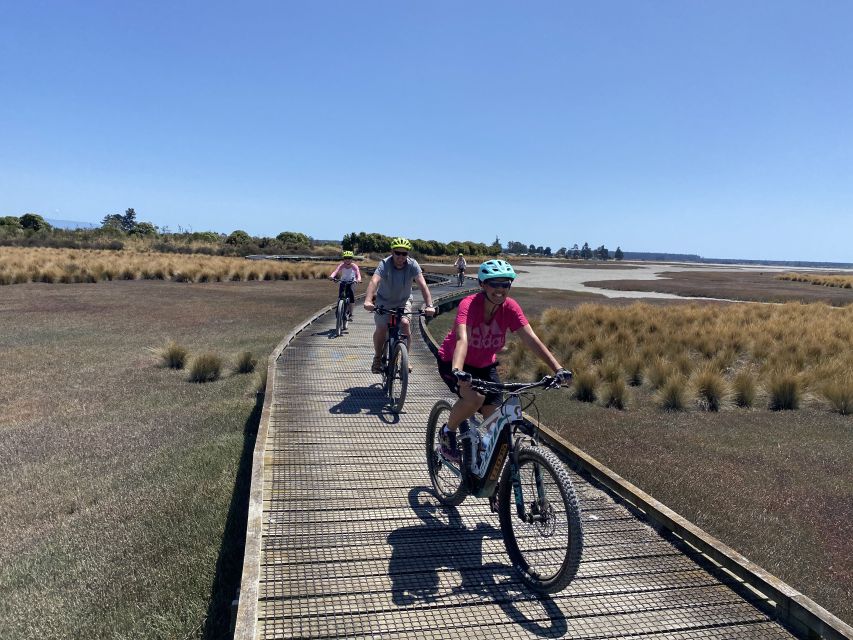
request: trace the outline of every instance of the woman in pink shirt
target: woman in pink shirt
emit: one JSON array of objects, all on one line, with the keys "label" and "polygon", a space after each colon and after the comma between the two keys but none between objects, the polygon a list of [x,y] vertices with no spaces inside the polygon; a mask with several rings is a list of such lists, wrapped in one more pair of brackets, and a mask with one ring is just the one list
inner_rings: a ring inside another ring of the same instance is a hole
[{"label": "woman in pink shirt", "polygon": [[453,407],[447,422],[441,430],[442,449],[445,456],[457,462],[461,457],[457,447],[456,434],[460,424],[479,410],[486,418],[496,411],[501,401],[501,393],[491,393],[484,395],[474,391],[470,383],[472,377],[499,382],[496,354],[505,346],[507,330],[517,332],[523,343],[555,372],[561,382],[568,382],[572,375],[563,368],[554,356],[535,334],[517,302],[507,296],[516,274],[510,264],[497,259],[483,262],[478,269],[480,292],[463,299],[458,308],[455,323],[438,350],[438,366],[440,375],[450,389],[460,397]]}]

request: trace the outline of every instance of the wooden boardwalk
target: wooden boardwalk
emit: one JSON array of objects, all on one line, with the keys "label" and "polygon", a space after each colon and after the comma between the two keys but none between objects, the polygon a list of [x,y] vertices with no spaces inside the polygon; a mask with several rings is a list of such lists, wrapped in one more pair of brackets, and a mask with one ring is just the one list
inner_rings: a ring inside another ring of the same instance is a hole
[{"label": "wooden boardwalk", "polygon": [[[564,592],[544,598],[523,588],[508,563],[496,516],[490,512],[486,501],[470,498],[456,509],[442,507],[432,495],[424,455],[424,432],[428,413],[437,398],[450,396],[435,371],[435,360],[414,328],[412,371],[404,414],[397,416],[388,410],[379,385],[380,377],[369,372],[373,318],[357,305],[355,321],[343,337],[334,337],[334,314],[326,314],[303,330],[277,360],[266,434],[263,470],[263,512],[257,516],[257,580],[244,581],[236,638],[618,638],[639,635],[652,639],[734,638],[771,639],[796,637],[768,616],[735,578],[715,568],[702,554],[671,537],[667,539],[606,492],[572,472],[583,512],[585,548],[578,576]],[[251,514],[246,566],[251,565],[253,523]],[[434,296],[450,289],[433,286]]]}]

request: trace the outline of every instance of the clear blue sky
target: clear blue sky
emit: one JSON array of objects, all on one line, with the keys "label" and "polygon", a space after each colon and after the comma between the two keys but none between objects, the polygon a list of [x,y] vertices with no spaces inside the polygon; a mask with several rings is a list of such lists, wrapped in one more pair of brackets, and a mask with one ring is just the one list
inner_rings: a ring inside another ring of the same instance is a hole
[{"label": "clear blue sky", "polygon": [[695,253],[710,257],[853,261],[853,1],[705,0],[571,2],[437,1],[172,2],[0,0],[0,216],[36,212],[48,218],[95,222],[133,206],[139,218],[163,226],[269,235],[292,229],[323,239],[364,231],[440,240],[519,241],[557,248],[583,242],[626,250]]}]

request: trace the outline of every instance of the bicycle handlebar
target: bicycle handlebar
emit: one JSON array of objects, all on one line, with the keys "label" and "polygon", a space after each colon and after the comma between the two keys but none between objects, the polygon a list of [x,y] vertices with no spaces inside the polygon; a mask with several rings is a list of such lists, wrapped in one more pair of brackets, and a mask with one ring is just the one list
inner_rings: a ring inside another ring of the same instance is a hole
[{"label": "bicycle handlebar", "polygon": [[535,388],[549,388],[547,389],[559,388],[562,386],[556,376],[545,375],[540,381],[523,383],[519,382],[513,382],[499,383],[489,380],[484,380],[476,378],[472,378],[470,382],[472,387],[477,391],[496,392],[505,392],[514,395],[516,395]]},{"label": "bicycle handlebar", "polygon": [[329,279],[335,282],[339,283],[352,284],[356,283],[355,279],[348,280],[344,280],[340,278],[335,277],[333,278],[330,277]]},{"label": "bicycle handlebar", "polygon": [[395,309],[389,309],[382,307],[375,307],[372,312],[381,315],[393,315],[391,314],[407,315],[411,316],[416,315],[426,315],[425,311],[421,310],[405,312],[403,306]]}]

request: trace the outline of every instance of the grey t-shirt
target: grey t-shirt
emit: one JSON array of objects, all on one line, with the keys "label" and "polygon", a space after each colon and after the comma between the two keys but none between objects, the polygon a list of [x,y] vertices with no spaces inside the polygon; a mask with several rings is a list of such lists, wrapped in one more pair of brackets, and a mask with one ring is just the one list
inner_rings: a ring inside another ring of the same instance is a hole
[{"label": "grey t-shirt", "polygon": [[417,261],[410,257],[407,257],[406,265],[401,269],[396,269],[393,264],[393,256],[389,256],[381,261],[374,272],[380,276],[380,281],[377,289],[376,300],[376,305],[391,309],[404,306],[411,297],[413,280],[423,272]]}]

